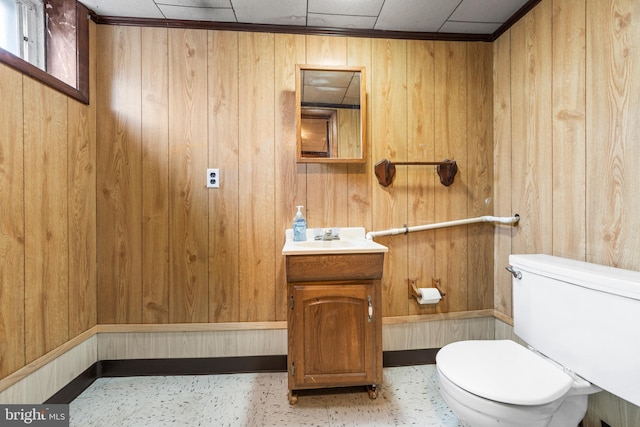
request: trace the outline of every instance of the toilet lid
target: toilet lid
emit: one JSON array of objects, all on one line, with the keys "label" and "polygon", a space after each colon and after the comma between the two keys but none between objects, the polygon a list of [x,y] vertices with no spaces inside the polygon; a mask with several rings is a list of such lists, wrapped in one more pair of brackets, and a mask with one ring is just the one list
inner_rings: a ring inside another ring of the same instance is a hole
[{"label": "toilet lid", "polygon": [[478,396],[499,402],[517,405],[540,405],[549,403],[563,396],[572,386],[572,378],[560,369],[533,352],[510,340],[500,340],[496,341],[461,341],[446,345],[437,353],[436,362],[439,371],[459,387]]}]

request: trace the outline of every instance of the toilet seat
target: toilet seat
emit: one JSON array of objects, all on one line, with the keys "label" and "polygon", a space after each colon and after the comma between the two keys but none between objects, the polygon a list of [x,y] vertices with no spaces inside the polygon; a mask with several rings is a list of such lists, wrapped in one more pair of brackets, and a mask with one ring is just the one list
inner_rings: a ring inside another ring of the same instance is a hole
[{"label": "toilet seat", "polygon": [[510,340],[499,340],[495,341],[462,341],[448,344],[439,351],[436,357],[436,363],[440,372],[460,388],[480,397],[502,403],[517,405],[543,405],[554,401],[565,395],[571,387],[573,382],[572,378],[556,366],[537,354]]}]

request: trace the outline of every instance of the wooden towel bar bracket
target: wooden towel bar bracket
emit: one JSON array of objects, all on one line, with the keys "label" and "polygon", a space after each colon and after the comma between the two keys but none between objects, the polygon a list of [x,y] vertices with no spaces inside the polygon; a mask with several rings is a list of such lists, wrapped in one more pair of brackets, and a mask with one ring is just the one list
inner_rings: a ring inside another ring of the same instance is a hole
[{"label": "wooden towel bar bracket", "polygon": [[[412,279],[408,279],[408,298],[410,299],[414,298],[418,299],[421,297],[420,293],[416,284],[416,280]],[[438,290],[442,297],[446,297],[446,293],[441,288],[441,283],[439,278],[432,278],[432,286]]]},{"label": "wooden towel bar bracket", "polygon": [[440,182],[445,186],[449,186],[454,182],[454,178],[458,170],[457,165],[455,160],[450,160],[446,159],[441,162],[392,162],[386,158],[376,163],[374,168],[375,174],[378,179],[379,184],[385,187],[390,186],[395,175],[395,165],[424,165],[437,166],[437,172],[440,178]]}]

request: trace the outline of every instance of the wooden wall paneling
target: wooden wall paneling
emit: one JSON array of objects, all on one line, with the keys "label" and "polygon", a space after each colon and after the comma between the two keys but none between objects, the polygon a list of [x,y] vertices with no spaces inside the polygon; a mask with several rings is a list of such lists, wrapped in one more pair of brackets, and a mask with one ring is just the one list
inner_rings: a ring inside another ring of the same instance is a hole
[{"label": "wooden wall paneling", "polygon": [[366,163],[358,164],[349,164],[347,168],[348,177],[347,190],[348,194],[347,199],[348,216],[346,225],[350,227],[365,227],[366,231],[371,231],[373,218],[372,207],[372,187],[375,181],[373,173],[373,165],[371,143],[371,135],[372,117],[370,105],[371,95],[372,52],[371,47],[371,39],[363,38],[347,38],[347,66],[365,66],[367,114],[365,127],[366,131],[366,150],[365,155]]},{"label": "wooden wall paneling", "polygon": [[239,215],[238,208],[239,192],[239,151],[238,58],[238,32],[210,31],[208,35],[208,101],[209,147],[208,151],[209,167],[220,169],[222,178],[220,188],[208,191],[209,197],[209,322],[226,322],[238,320],[240,316],[239,261]]},{"label": "wooden wall paneling", "polygon": [[0,256],[3,261],[0,265],[0,346],[0,379],[25,365],[24,295],[25,289],[24,273],[25,240],[24,217],[25,213],[24,198],[24,165],[23,92],[23,75],[4,65],[0,65],[0,91],[4,100],[0,103],[0,175]]},{"label": "wooden wall paneling", "polygon": [[637,192],[640,187],[640,175],[637,171],[637,162],[640,157],[640,130],[637,124],[640,102],[638,98],[640,83],[637,78],[640,61],[640,28],[637,23],[640,18],[640,2],[619,0],[599,1],[587,1],[587,52],[588,64],[586,77],[587,97],[587,121],[589,125],[586,148],[587,190],[586,198],[587,214],[587,261],[636,270],[640,269],[640,239],[636,236],[640,226],[640,216],[638,212]]},{"label": "wooden wall paneling", "polygon": [[170,283],[169,322],[208,322],[208,192],[204,178],[207,167],[208,155],[207,62],[208,49],[207,32],[203,30],[169,29],[169,40],[169,201]]},{"label": "wooden wall paneling", "polygon": [[169,136],[168,132],[169,114],[168,30],[161,28],[141,28],[141,145],[142,191],[140,195],[142,204],[142,323],[169,323],[169,196]]},{"label": "wooden wall paneling", "polygon": [[[407,106],[408,110],[407,123],[408,144],[407,148],[409,161],[435,161],[435,86],[434,41],[407,41]],[[429,224],[435,222],[435,186],[440,184],[433,166],[411,166],[407,168],[408,182],[408,226]],[[431,287],[435,272],[435,230],[412,233],[407,236],[408,246],[408,278],[416,281],[417,287]],[[435,313],[436,305],[420,305],[412,298],[408,303],[408,314],[420,314]],[[405,285],[406,299],[409,298],[408,289]]]},{"label": "wooden wall paneling", "polygon": [[383,319],[383,351],[401,351],[405,350],[439,348],[456,341],[479,339],[484,340],[493,339],[495,318],[488,316],[487,317],[459,318],[453,317],[437,318],[426,321],[411,321],[407,322],[402,320],[396,322],[396,318]]},{"label": "wooden wall paneling", "polygon": [[36,402],[44,402],[88,369],[96,362],[97,344],[94,327],[92,329],[73,338],[4,379],[0,383],[0,401],[3,405],[10,404],[27,404],[32,405]]},{"label": "wooden wall paneling", "polygon": [[521,218],[513,240],[512,247],[514,253],[552,253],[552,240],[549,234],[552,227],[552,161],[552,142],[551,47],[551,2],[542,2],[511,28],[511,49],[512,137],[513,205],[514,211],[520,213]]},{"label": "wooden wall paneling", "polygon": [[[467,43],[444,42],[435,44],[435,107],[436,111],[435,124],[435,155],[438,160],[450,159],[456,160],[459,170],[452,185],[447,188],[438,183],[435,188],[435,222],[466,218],[468,214],[468,201],[467,194],[470,190],[470,161],[476,161],[467,157],[467,142],[468,134],[467,125]],[[437,312],[466,311],[468,282],[467,271],[468,249],[467,226],[455,227],[435,230],[436,274],[441,280],[441,287],[448,294],[437,306]]]},{"label": "wooden wall paneling", "polygon": [[585,20],[586,6],[584,0],[570,0],[561,2],[553,2],[552,28],[553,32],[552,70],[553,116],[553,158],[552,168],[553,174],[553,220],[553,254],[574,259],[585,260],[586,242],[586,224],[585,185],[586,175],[585,164],[586,100],[585,60],[586,38]]},{"label": "wooden wall paneling", "polygon": [[348,225],[348,164],[314,164],[312,163],[307,165],[307,202],[309,215],[311,220],[307,219],[308,227],[313,228],[340,227],[344,227]]},{"label": "wooden wall paneling", "polygon": [[[493,201],[494,215],[510,215],[520,213],[512,210],[512,189],[518,187],[512,187],[511,152],[512,143],[511,136],[511,69],[510,65],[511,53],[511,34],[509,30],[493,43],[493,150]],[[512,299],[511,276],[505,273],[504,267],[508,265],[508,257],[511,253],[511,241],[514,227],[497,226],[494,230],[494,309],[508,316],[512,316]]]},{"label": "wooden wall paneling", "polygon": [[[69,243],[69,338],[74,337],[96,325],[97,320],[96,251],[96,107],[95,100],[88,106],[69,98],[68,103],[68,145]],[[91,74],[95,73],[95,55],[90,70]],[[95,77],[91,77],[92,87],[95,91]]]},{"label": "wooden wall paneling", "polygon": [[[492,45],[484,42],[467,43],[467,150],[468,186],[467,190],[468,204],[468,217],[475,217],[493,214],[492,190],[493,186],[493,106]],[[477,310],[493,308],[494,292],[494,257],[494,225],[485,223],[468,225],[468,273],[467,310]],[[511,215],[508,211],[499,215]]]},{"label": "wooden wall paneling", "polygon": [[[636,169],[636,163],[640,156],[640,131],[637,125],[637,119],[640,108],[640,83],[637,78],[640,61],[640,28],[637,24],[640,14],[640,5],[637,1],[611,0],[606,1],[586,0],[586,124],[586,233],[586,261],[640,271],[640,241],[637,237],[637,231],[640,227],[639,206],[636,190],[640,187],[640,177]],[[631,426],[640,425],[640,407],[603,391],[589,397],[589,406],[585,421],[585,427],[601,426],[601,420],[610,425]]]},{"label": "wooden wall paneling", "polygon": [[97,65],[97,79],[99,83],[95,92],[97,103],[97,219],[98,323],[140,323],[142,319],[142,288],[141,171],[141,29],[136,27],[114,26],[98,26],[97,37],[97,51],[109,54],[99,55]]},{"label": "wooden wall paneling", "polygon": [[602,427],[604,422],[611,426],[633,427],[640,425],[640,407],[636,406],[629,402],[625,401],[606,391],[601,392],[589,395],[587,412],[583,421],[584,427]]},{"label": "wooden wall paneling", "polygon": [[[632,194],[640,183],[632,162],[638,158],[638,127],[633,125],[640,103],[636,94],[640,92],[638,80],[632,77],[637,73],[640,27],[634,24],[640,16],[640,3],[634,1],[598,0],[558,1],[545,0],[510,30],[511,38],[510,55],[505,54],[507,40],[504,35],[495,43],[496,81],[495,95],[506,100],[506,88],[497,85],[504,79],[510,59],[512,106],[495,99],[496,119],[495,136],[496,155],[504,137],[507,120],[512,120],[513,183],[511,188],[514,210],[523,217],[512,242],[513,252],[545,252],[598,263],[637,270],[640,265],[640,242],[636,237],[639,222],[637,197]],[[631,426],[640,423],[640,408],[603,391],[589,397],[589,406],[584,422],[585,427],[601,426],[601,420],[610,425]],[[509,300],[503,299],[501,309],[496,295],[496,309],[511,315],[510,292]],[[496,235],[496,254],[503,241]],[[502,268],[496,255],[495,269]],[[548,141],[549,127],[554,141]],[[552,167],[551,178],[548,169],[549,161]],[[497,177],[496,182],[507,182]],[[495,173],[500,170],[496,162]]]},{"label": "wooden wall paneling", "polygon": [[[348,164],[307,164],[307,204],[305,208],[308,228],[320,227],[342,227],[348,225]],[[306,36],[306,63],[316,65],[347,65],[347,46],[348,38],[340,37]]]},{"label": "wooden wall paneling", "polygon": [[275,240],[280,238],[275,235],[275,178],[273,165],[275,160],[275,117],[273,113],[275,107],[274,68],[274,35],[265,33],[239,33],[239,40],[239,154],[239,225],[240,271],[240,321],[262,321],[275,320]]},{"label": "wooden wall paneling", "polygon": [[340,109],[337,112],[338,123],[337,130],[337,136],[340,143],[338,149],[338,155],[341,157],[356,157],[361,155],[361,143],[360,138],[361,124],[360,117],[362,112],[358,109],[352,109],[348,110]]},{"label": "wooden wall paneling", "polygon": [[306,47],[306,63],[314,65],[330,65],[335,66],[346,65],[347,59],[349,38],[345,37],[330,37],[309,35],[305,37]]},{"label": "wooden wall paneling", "polygon": [[276,264],[276,277],[275,302],[276,320],[286,320],[288,307],[285,262],[285,257],[280,254],[285,238],[285,229],[291,228],[296,205],[306,204],[307,191],[306,182],[306,164],[296,164],[296,115],[295,92],[295,64],[305,64],[305,35],[295,35],[275,34],[275,63],[275,100],[276,104],[275,113],[275,204],[276,208],[274,249]]},{"label": "wooden wall paneling", "polygon": [[69,278],[69,261],[67,150],[67,97],[29,78],[24,78],[24,157],[30,161],[24,162],[25,244],[25,348],[27,364],[67,341],[69,329],[68,308]]},{"label": "wooden wall paneling", "polygon": [[[394,161],[407,161],[407,45],[407,41],[377,39],[372,41],[372,83],[371,108],[373,118],[371,139],[372,147],[372,159],[373,163],[385,158]],[[389,252],[386,254],[383,279],[383,316],[406,315],[408,308],[407,288],[408,272],[407,236],[398,236],[379,238],[378,242],[389,247]],[[374,214],[373,223],[374,230],[380,230],[402,226],[408,221],[407,204],[408,166],[398,166],[393,184],[387,187],[382,187],[375,181],[373,189],[372,206]]]},{"label": "wooden wall paneling", "polygon": [[245,323],[248,327],[238,328],[210,328],[168,331],[158,330],[146,330],[122,332],[101,332],[98,338],[98,360],[129,359],[168,358],[182,359],[188,358],[243,357],[252,356],[281,355],[287,352],[287,337],[286,322],[270,322],[269,328],[253,327],[254,323]]}]

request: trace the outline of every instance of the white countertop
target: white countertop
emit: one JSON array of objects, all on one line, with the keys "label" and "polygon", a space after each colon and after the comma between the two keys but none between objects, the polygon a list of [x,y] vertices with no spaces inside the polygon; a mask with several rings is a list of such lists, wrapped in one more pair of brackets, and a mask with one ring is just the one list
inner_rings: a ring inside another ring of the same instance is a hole
[{"label": "white countertop", "polygon": [[282,255],[315,255],[338,254],[379,253],[383,253],[388,251],[387,247],[371,240],[366,239],[365,229],[362,227],[348,227],[339,229],[340,240],[314,240],[315,234],[315,228],[307,229],[307,240],[302,242],[293,242],[293,229],[286,229],[286,241],[282,251]]}]

